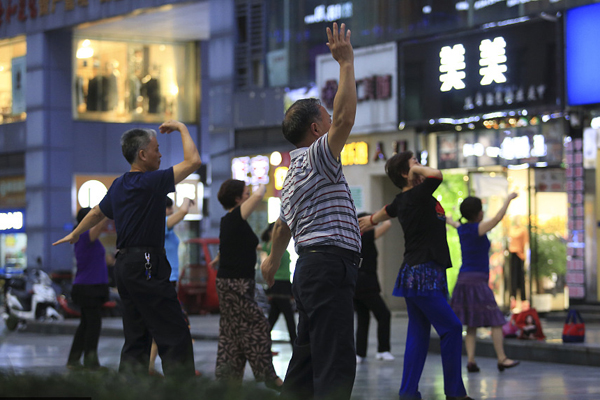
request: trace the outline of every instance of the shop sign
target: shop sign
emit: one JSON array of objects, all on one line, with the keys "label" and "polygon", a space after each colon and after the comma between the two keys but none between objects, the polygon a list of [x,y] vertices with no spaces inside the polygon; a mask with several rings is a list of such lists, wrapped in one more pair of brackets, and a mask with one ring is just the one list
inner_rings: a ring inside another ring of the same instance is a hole
[{"label": "shop sign", "polygon": [[[0,27],[3,22],[9,24],[14,19],[23,22],[29,19],[34,19],[55,13],[57,6],[64,8],[65,11],[72,11],[79,7],[88,7],[90,0],[0,0]],[[100,0],[100,3],[108,3],[112,1],[122,1],[120,0]]]},{"label": "shop sign", "polygon": [[252,157],[243,157],[233,158],[231,166],[233,179],[242,180],[248,185],[252,185],[269,184],[269,158],[266,156],[259,155]]},{"label": "shop sign", "polygon": [[0,233],[12,233],[25,232],[25,209],[21,209],[17,210],[0,210]]},{"label": "shop sign", "polygon": [[274,183],[275,189],[279,191],[283,189],[283,185],[288,172],[289,168],[285,166],[280,166],[275,169],[274,174]]},{"label": "shop sign", "polygon": [[307,15],[303,18],[306,25],[322,22],[330,22],[337,21],[343,18],[348,18],[352,17],[353,13],[353,6],[352,2],[346,2],[344,3],[334,4],[326,6],[327,5],[319,5],[315,7],[312,15]]},{"label": "shop sign", "polygon": [[4,177],[0,178],[0,208],[5,208],[24,207],[26,204],[25,193],[26,195],[25,176],[14,176],[12,177]]},{"label": "shop sign", "polygon": [[584,188],[583,165],[583,141],[581,138],[572,140],[568,137],[565,141],[565,150],[567,166],[566,173],[566,189],[569,207],[568,222],[567,265],[566,282],[569,288],[569,298],[583,299],[585,296],[585,271],[584,267],[585,263],[585,243]]},{"label": "shop sign", "polygon": [[262,155],[257,155],[238,157],[232,159],[231,164],[232,178],[244,181],[247,185],[254,186],[262,184],[266,185],[266,198],[277,196],[282,189],[289,168],[290,162],[289,152],[282,152],[274,151],[270,156]]},{"label": "shop sign", "polygon": [[[398,123],[397,100],[398,87],[397,72],[397,48],[396,43],[389,43],[355,50],[354,54],[358,104],[355,122],[352,133],[364,133],[376,131],[397,130]],[[330,54],[317,56],[316,65],[317,85],[320,92],[320,98],[323,104],[331,113],[333,109],[333,101],[337,92],[339,81],[339,65]]]},{"label": "shop sign", "polygon": [[403,121],[426,121],[433,119],[456,117],[534,106],[550,106],[555,107],[562,102],[557,94],[561,81],[554,62],[546,61],[561,57],[556,50],[555,36],[558,29],[557,22],[545,21],[530,21],[468,34],[462,34],[435,40],[407,43],[402,46],[404,79],[404,98],[401,104]]},{"label": "shop sign", "polygon": [[353,142],[345,144],[340,155],[341,161],[343,166],[352,165],[364,165],[368,164],[369,159],[368,158],[368,146],[366,142]]}]

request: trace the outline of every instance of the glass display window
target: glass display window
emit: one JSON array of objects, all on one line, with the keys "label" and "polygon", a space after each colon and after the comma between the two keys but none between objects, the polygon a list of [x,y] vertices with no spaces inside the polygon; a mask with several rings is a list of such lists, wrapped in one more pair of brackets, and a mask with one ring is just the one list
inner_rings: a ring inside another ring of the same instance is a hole
[{"label": "glass display window", "polygon": [[197,118],[199,84],[196,71],[197,65],[195,47],[193,43],[146,43],[92,39],[75,37],[74,41],[73,118],[111,122],[127,122],[131,121],[156,122],[173,119],[189,122],[195,122]]},{"label": "glass display window", "polygon": [[4,40],[0,40],[0,124],[21,121],[26,118],[25,89],[26,66],[25,62],[26,50],[26,41],[24,36],[12,39]]}]

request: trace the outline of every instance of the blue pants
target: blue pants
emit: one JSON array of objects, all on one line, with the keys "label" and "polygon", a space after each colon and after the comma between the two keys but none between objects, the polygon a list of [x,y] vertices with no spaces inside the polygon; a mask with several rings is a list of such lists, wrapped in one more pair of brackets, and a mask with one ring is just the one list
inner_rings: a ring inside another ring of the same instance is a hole
[{"label": "blue pants", "polygon": [[418,390],[418,385],[424,366],[429,346],[431,324],[435,328],[441,339],[441,350],[445,395],[459,397],[466,396],[466,391],[462,381],[461,370],[462,338],[462,324],[449,305],[444,295],[440,292],[433,292],[428,296],[413,296],[405,298],[409,318],[402,381],[399,393],[401,400],[421,399],[421,395]]}]

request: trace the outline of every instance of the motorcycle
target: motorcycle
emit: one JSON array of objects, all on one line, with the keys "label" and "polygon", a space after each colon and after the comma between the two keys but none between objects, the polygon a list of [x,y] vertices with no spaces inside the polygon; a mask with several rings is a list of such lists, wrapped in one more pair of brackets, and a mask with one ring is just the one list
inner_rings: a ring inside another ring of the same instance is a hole
[{"label": "motorcycle", "polygon": [[15,330],[21,324],[34,320],[57,321],[64,319],[57,310],[58,305],[57,300],[56,293],[52,286],[52,282],[46,272],[38,268],[28,267],[23,272],[22,276],[12,276],[6,286],[5,293],[5,309],[4,318],[8,330]]},{"label": "motorcycle", "polygon": [[[65,318],[77,318],[81,317],[81,308],[73,300],[71,296],[73,275],[71,271],[65,270],[53,271],[50,276],[55,290],[57,294],[58,310],[61,315]],[[117,289],[113,287],[109,287],[109,295],[108,299],[102,306],[101,311],[103,317],[122,317],[122,309],[121,300],[119,295]]]}]

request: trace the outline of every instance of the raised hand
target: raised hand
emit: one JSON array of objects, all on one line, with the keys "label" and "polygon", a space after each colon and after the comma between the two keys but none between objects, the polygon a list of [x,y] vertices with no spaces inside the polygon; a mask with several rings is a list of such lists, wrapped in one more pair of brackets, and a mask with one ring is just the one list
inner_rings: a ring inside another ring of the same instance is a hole
[{"label": "raised hand", "polygon": [[180,131],[180,127],[182,124],[181,122],[172,120],[168,120],[159,126],[159,129],[160,133],[166,133],[168,134],[174,131]]},{"label": "raised hand", "polygon": [[339,64],[348,63],[353,63],[354,58],[352,45],[350,41],[351,35],[351,30],[346,30],[346,26],[343,22],[339,30],[337,23],[333,23],[333,29],[326,28],[328,40],[327,45],[329,48],[333,57]]}]

